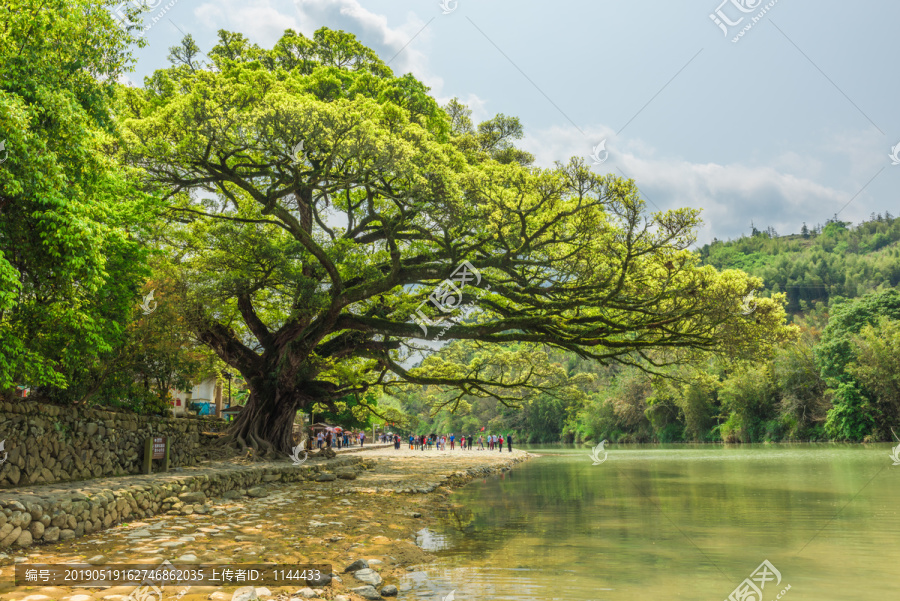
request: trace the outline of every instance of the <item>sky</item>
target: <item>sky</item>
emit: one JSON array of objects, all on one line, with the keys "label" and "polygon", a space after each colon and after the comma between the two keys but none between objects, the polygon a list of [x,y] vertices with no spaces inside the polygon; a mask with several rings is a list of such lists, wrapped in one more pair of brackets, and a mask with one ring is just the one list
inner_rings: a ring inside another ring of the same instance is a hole
[{"label": "sky", "polygon": [[688,207],[702,209],[698,243],[750,234],[751,224],[789,235],[835,217],[856,224],[884,211],[899,216],[900,162],[900,79],[895,74],[900,3],[895,0],[820,1],[774,0],[561,0],[556,3],[514,0],[144,0],[150,8],[145,17],[147,47],[134,51],[138,64],[129,78],[138,85],[156,69],[167,67],[168,48],[190,33],[204,51],[214,46],[219,28],[239,32],[261,46],[270,48],[288,27],[309,36],[321,26],[350,32],[380,55],[398,75],[412,72],[442,105],[455,96],[472,109],[475,123],[501,113],[520,117],[527,136],[517,144],[535,155],[537,166],[547,167],[580,155],[598,172],[633,178],[652,211]]}]

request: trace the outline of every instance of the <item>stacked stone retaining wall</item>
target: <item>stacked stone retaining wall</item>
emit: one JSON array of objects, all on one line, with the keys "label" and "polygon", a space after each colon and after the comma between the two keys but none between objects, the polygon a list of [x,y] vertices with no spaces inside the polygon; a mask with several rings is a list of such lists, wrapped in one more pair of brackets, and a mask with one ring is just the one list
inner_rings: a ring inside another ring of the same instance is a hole
[{"label": "stacked stone retaining wall", "polygon": [[5,448],[0,454],[0,488],[8,488],[141,473],[145,438],[153,436],[168,436],[170,441],[170,461],[172,466],[196,465],[198,453],[205,442],[202,433],[222,431],[227,426],[223,420],[214,418],[164,418],[92,408],[67,407],[37,403],[23,399],[18,401],[0,403],[0,440]]}]

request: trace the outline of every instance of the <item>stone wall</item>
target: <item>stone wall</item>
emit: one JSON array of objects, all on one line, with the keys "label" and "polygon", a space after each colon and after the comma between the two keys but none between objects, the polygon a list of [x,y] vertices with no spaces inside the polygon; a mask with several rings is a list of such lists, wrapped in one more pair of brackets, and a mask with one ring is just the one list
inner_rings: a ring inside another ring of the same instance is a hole
[{"label": "stone wall", "polygon": [[275,483],[314,480],[334,480],[336,471],[339,477],[348,477],[375,467],[377,460],[358,456],[340,457],[324,462],[296,466],[289,462],[251,466],[228,464],[188,468],[183,473],[173,472],[85,483],[86,488],[80,491],[70,484],[67,488],[41,487],[27,491],[0,491],[0,551],[9,547],[27,547],[33,544],[48,543],[80,537],[114,525],[128,519],[139,519],[162,513],[181,515],[211,512],[207,500],[217,497],[235,498],[267,496],[266,486]]},{"label": "stone wall", "polygon": [[6,459],[0,465],[0,489],[141,473],[145,438],[152,436],[168,436],[170,441],[170,460],[172,467],[196,464],[196,456],[203,443],[202,432],[215,432],[226,428],[225,421],[214,418],[168,418],[144,416],[95,408],[78,408],[36,403],[25,399],[12,402],[0,402],[0,440],[4,445]]}]

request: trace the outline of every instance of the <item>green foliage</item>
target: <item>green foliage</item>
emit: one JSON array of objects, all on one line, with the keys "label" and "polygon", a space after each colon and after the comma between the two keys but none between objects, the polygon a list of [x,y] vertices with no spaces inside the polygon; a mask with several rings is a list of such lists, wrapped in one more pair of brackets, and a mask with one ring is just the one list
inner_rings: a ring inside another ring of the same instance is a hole
[{"label": "green foliage", "polygon": [[[635,367],[603,368],[558,351],[546,352],[543,364],[560,365],[582,396],[572,395],[568,404],[540,395],[509,415],[499,405],[468,396],[476,428],[486,424],[501,431],[514,430],[529,442],[564,441],[670,442],[685,441],[761,442],[787,440],[892,440],[892,430],[900,431],[900,331],[898,293],[890,290],[839,303],[830,318],[818,310],[799,320],[801,335],[797,341],[780,344],[772,358],[752,361],[709,361],[673,368],[663,377],[652,376]],[[422,411],[430,406],[428,400],[414,394],[404,397],[404,406]],[[440,430],[455,423],[446,413],[429,418]],[[437,353],[447,360],[466,360],[448,347]]]},{"label": "green foliage", "polygon": [[4,15],[0,43],[0,139],[5,145],[4,161],[0,167],[0,335],[4,347],[0,359],[0,390],[22,383],[32,386],[51,385],[63,390],[84,374],[84,364],[97,354],[109,353],[120,340],[143,279],[147,276],[146,250],[141,242],[152,206],[132,184],[128,172],[113,159],[119,140],[113,115],[115,81],[131,61],[128,44],[134,40],[128,30],[121,28],[109,12],[113,2],[78,0],[4,0],[0,9]]},{"label": "green foliage", "polygon": [[764,232],[727,242],[717,241],[703,246],[700,253],[705,263],[720,269],[738,268],[765,280],[765,290],[783,292],[788,296],[787,312],[796,314],[807,311],[802,304],[832,304],[838,296],[852,298],[876,291],[883,287],[893,287],[900,283],[900,219],[873,214],[869,220],[852,227],[847,222],[831,221],[824,227],[807,228],[804,223],[801,234],[780,237]]},{"label": "green foliage", "polygon": [[825,428],[829,435],[841,440],[860,441],[871,431],[874,424],[872,419],[867,413],[868,401],[854,383],[840,382],[836,390],[832,390],[834,407],[829,411]]},{"label": "green foliage", "polygon": [[356,430],[370,428],[373,420],[373,414],[366,408],[372,408],[376,411],[380,409],[378,400],[375,395],[371,393],[362,397],[355,395],[348,395],[335,402],[333,408],[318,406],[319,410],[314,412],[314,418],[317,422],[321,422],[339,425],[345,428]]},{"label": "green foliage", "polygon": [[[873,329],[879,323],[878,331],[890,335],[893,331],[890,322],[900,319],[900,294],[895,290],[885,290],[851,301],[842,303],[836,307],[823,333],[821,342],[816,350],[816,357],[823,376],[834,394],[834,407],[829,413],[826,427],[831,436],[858,441],[871,434],[883,439],[888,435],[889,420],[897,415],[892,409],[885,415],[876,400],[878,387],[871,377],[880,361],[882,372],[884,367],[881,356],[886,351],[882,343],[875,343],[880,334]],[[865,329],[867,333],[861,339],[854,337]],[[867,355],[861,359],[860,348],[866,349]],[[869,387],[861,381],[860,375],[864,375]]]},{"label": "green foliage", "polygon": [[842,303],[835,308],[823,333],[821,342],[817,350],[816,355],[824,377],[841,381],[850,381],[851,376],[846,372],[846,367],[856,356],[851,336],[858,333],[866,326],[876,325],[883,316],[895,320],[900,319],[900,292],[892,289],[865,296],[850,302]]},{"label": "green foliage", "polygon": [[[529,167],[533,157],[513,146],[524,134],[520,119],[502,114],[474,126],[467,109],[454,100],[443,110],[411,74],[399,77],[351,35],[322,28],[310,40],[288,29],[271,51],[252,45],[240,34],[221,31],[208,66],[198,62],[198,48],[190,37],[171,50],[172,67],[155,72],[143,89],[120,89],[126,142],[122,156],[145,173],[146,190],[167,196],[170,205],[166,252],[178,258],[171,274],[185,289],[185,314],[197,336],[247,379],[251,402],[273,406],[246,416],[280,412],[278,432],[244,432],[250,442],[272,434],[271,447],[287,445],[286,422],[300,408],[320,403],[337,414],[339,399],[379,387],[395,395],[406,385],[425,386],[436,403],[464,412],[475,400],[493,398],[506,408],[520,408],[538,439],[558,430],[563,420],[556,417],[582,396],[580,375],[569,376],[561,362],[546,362],[545,348],[566,351],[605,364],[642,365],[656,371],[713,352],[742,358],[770,356],[774,345],[796,334],[785,322],[780,296],[760,300],[752,320],[739,314],[741,298],[762,283],[741,272],[701,266],[689,249],[699,223],[697,210],[683,209],[648,214],[634,182],[592,172],[580,158],[547,170]],[[465,260],[477,269],[485,284],[447,324],[446,339],[464,341],[410,369],[403,365],[405,345],[422,334],[413,317],[433,323],[452,316],[426,299]],[[621,418],[632,424],[631,410],[621,405]],[[650,436],[650,420],[643,416],[642,435]],[[253,430],[264,421],[236,426]]]},{"label": "green foliage", "polygon": [[882,315],[877,324],[864,326],[859,335],[852,338],[855,354],[854,362],[846,366],[847,371],[859,384],[869,402],[866,407],[866,417],[872,422],[871,435],[878,440],[892,440],[892,428],[900,425],[900,321]]}]

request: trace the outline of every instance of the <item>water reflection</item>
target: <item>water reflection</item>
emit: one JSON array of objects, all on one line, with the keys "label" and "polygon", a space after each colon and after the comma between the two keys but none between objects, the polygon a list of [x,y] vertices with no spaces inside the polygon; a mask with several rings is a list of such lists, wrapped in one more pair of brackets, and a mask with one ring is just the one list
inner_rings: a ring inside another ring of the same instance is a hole
[{"label": "water reflection", "polygon": [[544,455],[505,475],[468,486],[453,495],[454,507],[443,521],[440,563],[426,568],[428,577],[410,586],[401,599],[438,598],[455,589],[455,599],[510,600],[521,601],[542,600],[723,599],[764,560],[769,560],[792,586],[786,598],[858,599],[887,598],[897,590],[896,577],[900,556],[896,543],[900,530],[900,467],[891,467],[890,445],[620,446],[608,446],[609,461],[593,466],[588,448],[547,447],[538,450]]}]

